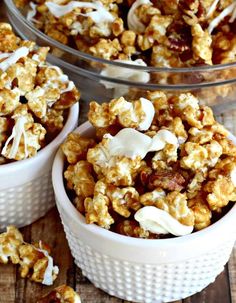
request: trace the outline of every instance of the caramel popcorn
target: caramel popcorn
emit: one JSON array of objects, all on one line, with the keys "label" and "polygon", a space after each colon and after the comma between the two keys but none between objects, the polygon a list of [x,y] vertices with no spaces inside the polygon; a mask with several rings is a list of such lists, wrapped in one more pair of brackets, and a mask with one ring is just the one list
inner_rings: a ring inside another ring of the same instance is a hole
[{"label": "caramel popcorn", "polygon": [[194,226],[196,230],[200,230],[210,225],[211,223],[212,213],[207,202],[206,201],[204,195],[200,190],[197,195],[192,200],[191,198],[188,202],[188,205],[193,212],[194,216]]},{"label": "caramel popcorn", "polygon": [[0,263],[6,264],[10,261],[14,264],[18,264],[21,277],[24,278],[29,278],[33,281],[47,285],[52,285],[54,281],[57,277],[59,270],[57,266],[53,266],[53,259],[49,254],[51,249],[45,244],[40,241],[40,242],[33,245],[28,243],[24,242],[23,237],[19,230],[13,226],[8,226],[5,233],[0,234]]},{"label": "caramel popcorn", "polygon": [[19,251],[19,247],[22,245],[23,241],[23,237],[21,233],[13,226],[8,226],[7,229],[8,230],[4,233],[0,234],[0,263],[6,264],[10,261],[14,264],[18,264],[20,260]]},{"label": "caramel popcorn", "polygon": [[[73,83],[58,67],[49,65],[45,62],[47,53],[49,49],[45,47],[39,48],[32,41],[23,41],[14,34],[10,25],[5,23],[0,23],[0,63],[0,150],[1,158],[6,159],[0,162],[4,164],[14,160],[21,160],[34,156],[59,133],[63,127],[67,117],[67,112],[68,108],[78,101],[80,95]],[[9,39],[7,46],[5,40],[7,36]]]},{"label": "caramel popcorn", "polygon": [[[109,60],[125,59],[130,60],[133,55],[143,59],[147,65],[158,67],[186,67],[200,65],[222,64],[235,62],[236,39],[233,34],[235,17],[233,0],[225,1],[156,1],[96,1],[77,1],[76,6],[69,0],[56,2],[43,0],[41,1],[15,0],[16,5],[21,8],[23,12],[27,11],[27,19],[33,23],[39,29],[57,41],[98,57]],[[4,33],[9,36],[9,41],[15,40],[7,27]],[[165,81],[164,73],[160,79]]]},{"label": "caramel popcorn", "polygon": [[32,281],[48,285],[52,285],[54,280],[56,279],[59,271],[58,267],[51,265],[52,259],[49,255],[48,247],[41,242],[38,244],[33,245],[29,244],[23,244],[19,247],[20,263],[19,261],[20,269],[20,274],[22,278],[29,277]]},{"label": "caramel popcorn", "polygon": [[79,160],[86,159],[86,155],[89,148],[94,146],[95,145],[95,141],[93,139],[81,137],[79,134],[72,133],[70,134],[69,134],[66,140],[62,145],[61,147],[62,147],[63,152],[66,156],[68,163],[72,164],[76,164]]},{"label": "caramel popcorn", "polygon": [[81,303],[80,297],[78,293],[77,293],[70,287],[66,285],[61,285],[52,290],[51,292],[42,298],[38,300],[37,299],[37,303],[50,303],[54,302],[63,303]]},{"label": "caramel popcorn", "polygon": [[64,174],[67,186],[75,206],[85,217],[87,224],[95,223],[102,227],[127,236],[152,239],[180,236],[205,228],[214,222],[220,213],[225,213],[230,207],[230,201],[236,201],[236,148],[229,138],[229,134],[222,124],[216,122],[211,109],[205,106],[201,106],[197,97],[188,92],[173,95],[157,91],[145,93],[145,98],[130,101],[122,97],[100,104],[91,101],[88,117],[93,128],[94,140],[84,137],[79,134],[70,134],[62,147],[67,160]]},{"label": "caramel popcorn", "polygon": [[92,167],[87,161],[81,160],[82,161],[78,161],[75,165],[69,165],[67,169],[64,174],[65,178],[68,182],[67,183],[68,188],[75,190],[75,191],[78,196],[88,197],[92,195],[93,193],[95,184],[94,179],[92,175]]}]

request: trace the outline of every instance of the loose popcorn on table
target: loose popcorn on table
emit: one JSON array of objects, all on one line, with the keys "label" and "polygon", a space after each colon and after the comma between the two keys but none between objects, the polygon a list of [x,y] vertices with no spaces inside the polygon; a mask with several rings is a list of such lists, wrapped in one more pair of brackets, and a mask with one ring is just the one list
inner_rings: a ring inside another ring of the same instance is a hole
[{"label": "loose popcorn on table", "polygon": [[22,160],[36,155],[38,151],[51,141],[62,129],[67,118],[69,107],[79,100],[80,95],[73,82],[64,74],[60,68],[47,64],[45,60],[49,49],[45,47],[38,48],[34,42],[21,40],[14,34],[10,25],[6,23],[0,23],[0,154],[1,160],[0,164],[4,164],[16,160]]},{"label": "loose popcorn on table", "polygon": [[91,101],[88,118],[94,129],[94,135],[87,138],[77,133],[70,134],[62,146],[66,159],[64,175],[68,189],[76,207],[84,216],[88,224],[95,223],[101,227],[127,236],[154,239],[182,236],[205,228],[211,224],[230,208],[236,199],[236,148],[230,139],[228,131],[216,121],[210,108],[200,105],[197,97],[188,92],[174,95],[156,91],[146,93],[144,97],[130,101],[122,97],[100,104]]},{"label": "loose popcorn on table", "polygon": [[55,303],[53,302],[62,303],[81,303],[81,300],[79,294],[75,292],[72,288],[66,285],[61,285],[52,290],[52,291],[42,298],[38,300],[37,299],[37,303]]},{"label": "loose popcorn on table", "polygon": [[12,226],[8,226],[6,232],[0,234],[0,263],[6,264],[10,262],[19,266],[20,276],[23,278],[28,278],[33,281],[39,283],[46,285],[52,285],[54,281],[57,277],[59,271],[58,267],[53,264],[53,259],[50,255],[50,250],[49,246],[41,241],[39,243],[31,244],[25,242],[21,233],[16,227]]}]

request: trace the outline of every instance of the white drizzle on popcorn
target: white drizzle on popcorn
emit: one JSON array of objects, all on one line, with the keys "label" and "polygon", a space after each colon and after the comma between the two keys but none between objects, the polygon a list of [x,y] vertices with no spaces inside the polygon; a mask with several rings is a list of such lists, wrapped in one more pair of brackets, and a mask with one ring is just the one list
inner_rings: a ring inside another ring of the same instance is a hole
[{"label": "white drizzle on popcorn", "polygon": [[14,64],[20,59],[27,56],[28,55],[30,51],[29,48],[23,46],[15,50],[14,52],[10,53],[1,53],[0,56],[0,60],[2,59],[6,59],[2,61],[0,63],[0,70],[2,70],[4,72],[12,65]]},{"label": "white drizzle on popcorn", "polygon": [[[148,72],[142,71],[135,69],[117,66],[110,64],[112,65],[108,65],[100,72],[101,76],[115,78],[115,79],[126,80],[137,82],[145,83],[149,82],[150,78],[150,76]],[[113,93],[114,98],[117,97],[124,95],[129,91],[129,87],[126,85],[119,84],[114,82],[103,80],[99,82],[101,83],[108,89],[114,89],[114,95]],[[125,63],[125,64],[141,66],[147,66],[147,65],[142,59],[130,60],[114,60],[114,62]]]},{"label": "white drizzle on popcorn", "polygon": [[135,213],[134,217],[137,222],[139,222],[140,226],[145,230],[149,231],[156,234],[168,234],[168,233],[172,234],[176,236],[181,236],[186,235],[192,233],[193,229],[193,226],[189,226],[181,224],[181,223],[167,212],[156,207],[152,206],[144,206]]},{"label": "white drizzle on popcorn", "polygon": [[[231,5],[227,6],[220,14],[211,21],[208,27],[208,30],[209,34],[212,34],[213,30],[217,27],[224,18],[229,15],[232,14],[232,15],[229,21],[230,23],[234,22],[234,21],[236,17],[236,1],[234,1]],[[211,15],[213,12],[212,10],[212,12],[210,11]]]},{"label": "white drizzle on popcorn", "polygon": [[60,5],[53,2],[46,2],[45,4],[49,10],[51,14],[52,14],[56,17],[59,18],[73,11],[74,9],[79,8],[88,8],[96,10],[91,12],[90,12],[82,14],[83,13],[78,13],[78,15],[89,17],[97,24],[104,23],[110,23],[114,21],[115,17],[109,12],[106,9],[100,1],[90,2],[89,2],[72,1],[65,5]]},{"label": "white drizzle on popcorn", "polygon": [[130,9],[129,10],[127,18],[128,26],[129,30],[133,30],[135,32],[140,34],[144,32],[145,30],[145,26],[139,19],[135,13],[135,10],[140,6],[144,4],[153,5],[151,1],[147,0],[136,0],[132,5]]},{"label": "white drizzle on popcorn", "polygon": [[[148,152],[152,152],[162,150],[166,145],[168,143],[178,147],[178,140],[176,136],[168,130],[164,129],[158,131],[156,135],[152,138],[134,129],[130,128],[125,128],[120,131],[114,136],[107,134],[103,137],[108,139],[107,149],[106,153],[109,157],[116,156],[125,156],[132,159],[139,157],[142,159],[146,156]],[[129,142],[129,144],[126,143]]]},{"label": "white drizzle on popcorn", "polygon": [[49,286],[53,284],[53,277],[54,275],[58,275],[59,271],[59,270],[58,266],[54,266],[53,264],[53,260],[51,256],[49,254],[47,250],[42,249],[42,244],[40,240],[39,245],[40,248],[33,247],[40,252],[42,252],[48,260],[48,264],[46,269],[44,273],[44,278],[42,282],[42,284]]},{"label": "white drizzle on popcorn", "polygon": [[[2,150],[1,154],[4,156],[6,155],[8,156],[9,159],[13,159],[15,158],[18,151],[22,136],[23,136],[24,144],[24,158],[27,158],[28,156],[27,145],[27,135],[25,129],[25,125],[27,122],[27,120],[25,116],[21,116],[17,118],[14,126],[12,132],[11,136],[8,138]],[[12,145],[9,154],[7,155],[7,149],[11,141],[12,141]]]}]

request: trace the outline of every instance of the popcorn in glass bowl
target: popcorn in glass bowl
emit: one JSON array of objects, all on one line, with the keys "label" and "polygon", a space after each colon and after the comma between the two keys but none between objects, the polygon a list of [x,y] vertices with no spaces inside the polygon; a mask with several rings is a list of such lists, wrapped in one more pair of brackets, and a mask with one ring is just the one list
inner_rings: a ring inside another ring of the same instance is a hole
[{"label": "popcorn in glass bowl", "polygon": [[17,31],[21,36],[34,37],[39,45],[50,45],[52,56],[50,60],[63,68],[76,81],[84,100],[89,101],[94,99],[94,93],[96,89],[96,102],[105,102],[123,95],[130,100],[134,92],[144,95],[147,90],[162,90],[166,92],[171,90],[177,93],[187,91],[197,95],[202,104],[213,106],[219,112],[230,110],[235,107],[236,60],[235,55],[235,2],[231,0],[227,1],[219,0],[202,1],[198,0],[191,1],[175,0],[171,1],[127,0],[77,1],[64,0],[59,2],[46,0],[38,1],[5,0],[6,6],[12,23]]},{"label": "popcorn in glass bowl", "polygon": [[60,68],[48,64],[45,59],[50,48],[44,47],[37,47],[34,42],[22,40],[14,34],[10,25],[6,23],[0,23],[0,163],[1,167],[0,174],[1,186],[0,205],[1,209],[0,218],[0,230],[11,224],[19,226],[27,225],[46,213],[53,204],[53,195],[50,177],[50,173],[53,156],[57,148],[69,132],[76,126],[78,118],[78,102],[80,95],[74,84]]},{"label": "popcorn in glass bowl", "polygon": [[236,154],[235,139],[224,127],[216,121],[210,108],[199,104],[199,100],[190,93],[170,94],[157,91],[147,92],[145,96],[131,102],[122,97],[100,104],[91,101],[88,121],[67,137],[55,159],[53,167],[53,183],[57,204],[72,253],[78,266],[82,268],[84,274],[98,287],[120,298],[137,302],[168,302],[184,298],[199,291],[212,282],[223,269],[223,265],[227,262],[235,240],[236,234],[234,223],[236,212],[234,204],[235,198],[235,182]]},{"label": "popcorn in glass bowl", "polygon": [[[64,44],[94,56],[108,60],[135,61],[135,59],[142,60],[144,65],[159,67],[188,67],[186,66],[221,64],[235,62],[234,46],[235,38],[233,34],[236,14],[236,6],[233,0],[229,1],[216,0],[208,1],[152,1],[146,0],[126,1],[120,0],[86,1],[71,1],[67,0],[57,1],[30,1],[14,0],[16,6],[27,11],[26,19],[34,24],[34,26],[50,37]],[[138,61],[133,63],[138,65]]]}]

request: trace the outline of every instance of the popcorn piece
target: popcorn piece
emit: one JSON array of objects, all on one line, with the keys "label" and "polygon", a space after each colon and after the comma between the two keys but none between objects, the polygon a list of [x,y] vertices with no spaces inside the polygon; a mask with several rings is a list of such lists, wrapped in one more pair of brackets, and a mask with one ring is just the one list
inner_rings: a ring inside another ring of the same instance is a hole
[{"label": "popcorn piece", "polygon": [[22,235],[18,230],[18,229],[13,226],[8,226],[7,229],[8,230],[4,233],[0,234],[0,263],[6,264],[10,261],[14,264],[18,264],[20,260],[19,252],[19,248],[22,244],[23,243],[23,239]]},{"label": "popcorn piece", "polygon": [[110,203],[109,198],[104,195],[100,193],[96,193],[93,198],[86,198],[84,201],[85,208],[86,214],[86,222],[90,224],[92,223],[96,223],[100,226],[105,228],[108,229],[110,228],[110,225],[114,223],[114,219],[111,216],[108,211],[108,207]]},{"label": "popcorn piece", "polygon": [[82,160],[73,165],[69,165],[67,169],[64,174],[65,178],[67,181],[67,185],[69,189],[71,189],[75,190],[76,194],[85,198],[93,195],[95,183],[92,174],[92,166],[86,161]]},{"label": "popcorn piece", "polygon": [[189,142],[185,143],[184,148],[184,149],[188,156],[184,156],[180,161],[181,167],[194,170],[202,169],[207,166],[212,167],[216,164],[219,158],[222,154],[222,148],[220,144],[216,141],[212,140],[209,144],[204,145],[200,145],[196,143]]},{"label": "popcorn piece", "polygon": [[192,211],[188,208],[187,203],[187,199],[186,194],[183,194],[176,191],[173,191],[166,195],[164,191],[158,189],[151,192],[149,192],[141,196],[140,197],[140,201],[143,205],[148,206],[154,206],[167,212],[176,219],[182,224],[184,225],[191,226],[194,224],[194,216]]},{"label": "popcorn piece", "polygon": [[20,38],[19,38],[13,33],[11,25],[7,23],[0,23],[0,51],[3,52],[8,52],[17,49],[20,41]]},{"label": "popcorn piece", "polygon": [[4,88],[0,90],[0,116],[7,115],[11,114],[20,104],[20,91],[17,89],[9,90],[11,89]]},{"label": "popcorn piece", "polygon": [[20,91],[21,95],[24,95],[34,89],[35,84],[35,80],[37,72],[37,68],[38,62],[35,61],[30,58],[26,57],[22,58],[20,63],[12,64],[14,65],[9,66],[6,73],[8,78],[9,83],[16,82],[17,82],[17,87]]},{"label": "popcorn piece", "polygon": [[206,64],[212,65],[212,50],[211,46],[212,40],[211,36],[208,32],[203,30],[200,24],[194,24],[191,29],[192,34],[193,38],[192,43],[193,56],[197,59],[199,58],[203,59]]},{"label": "popcorn piece", "polygon": [[217,211],[221,208],[227,205],[229,201],[236,201],[236,189],[235,191],[236,182],[235,178],[236,164],[235,158],[231,157],[226,157],[226,158],[218,162],[214,169],[209,172],[209,179],[204,188],[207,193],[207,199],[210,209]]},{"label": "popcorn piece", "polygon": [[199,170],[201,171],[196,171],[195,175],[194,176],[190,182],[188,183],[187,190],[187,196],[190,200],[191,199],[197,196],[198,192],[201,190],[202,186],[202,184],[205,180],[207,176],[207,172],[203,171]]},{"label": "popcorn piece", "polygon": [[150,234],[150,233],[139,226],[138,222],[137,222],[134,220],[127,220],[126,218],[126,220],[119,222],[115,227],[115,231],[118,233],[122,235],[139,238],[149,238]]},{"label": "popcorn piece", "polygon": [[152,66],[157,67],[181,67],[182,65],[182,64],[179,58],[173,51],[169,50],[166,46],[160,45],[155,45],[152,47],[151,64]]},{"label": "popcorn piece", "polygon": [[128,210],[131,209],[137,211],[141,206],[141,205],[139,201],[139,195],[135,188],[131,187],[120,188],[114,187],[113,186],[108,188],[107,193],[108,196],[112,203],[112,206],[114,210],[115,211],[122,216],[128,218],[131,214],[132,213]]},{"label": "popcorn piece", "polygon": [[154,108],[151,102],[144,98],[131,102],[126,101],[123,97],[112,100],[109,104],[103,103],[101,106],[94,102],[90,103],[90,110],[88,116],[90,121],[95,127],[99,127],[106,128],[117,123],[117,119],[121,126],[126,127],[137,128],[141,130],[145,130],[148,129],[151,123],[154,116]]},{"label": "popcorn piece", "polygon": [[92,139],[87,138],[83,137],[78,134],[74,133],[70,133],[67,137],[65,142],[61,145],[63,152],[66,156],[68,163],[72,164],[76,164],[79,160],[83,160],[86,159],[86,155],[89,148],[93,147],[95,145],[95,141]]},{"label": "popcorn piece", "polygon": [[59,270],[57,266],[53,266],[53,259],[49,255],[49,249],[46,245],[41,242],[35,245],[28,244],[24,244],[19,247],[20,261],[20,273],[22,278],[29,277],[33,281],[47,285],[52,285],[54,281],[57,277]]},{"label": "popcorn piece", "polygon": [[64,120],[63,111],[61,110],[52,109],[48,109],[47,115],[43,117],[42,116],[41,122],[45,127],[47,130],[48,135],[52,137],[55,137],[58,132],[61,131],[64,125]]},{"label": "popcorn piece", "polygon": [[141,33],[145,31],[145,27],[143,23],[141,22],[136,14],[136,12],[137,8],[144,4],[148,5],[149,8],[152,4],[149,0],[136,0],[132,5],[128,13],[127,20],[129,29],[135,31],[133,32]]},{"label": "popcorn piece", "polygon": [[171,16],[154,15],[151,19],[151,21],[145,30],[145,33],[151,41],[156,41],[159,43],[166,40],[166,30],[173,20]]},{"label": "popcorn piece", "polygon": [[2,150],[2,155],[9,159],[21,160],[35,155],[38,149],[40,149],[43,141],[45,137],[46,131],[41,124],[33,123],[33,119],[32,115],[28,111],[27,105],[21,105],[14,111],[14,115],[11,117],[15,120],[15,124],[13,128],[11,136],[7,140]]},{"label": "popcorn piece", "polygon": [[6,133],[8,129],[9,125],[9,120],[5,117],[0,117],[0,148],[1,148],[3,144],[4,144],[7,139],[7,135]]},{"label": "popcorn piece", "polygon": [[193,211],[194,217],[194,227],[196,230],[200,230],[204,228],[205,228],[211,224],[211,220],[212,214],[211,210],[210,210],[203,193],[200,190],[199,192],[194,198],[189,200],[188,203],[188,207]]},{"label": "popcorn piece", "polygon": [[95,56],[98,57],[109,60],[112,60],[117,59],[119,54],[122,50],[120,43],[118,39],[108,40],[101,38],[100,40],[99,38],[99,42],[89,48],[90,53]]},{"label": "popcorn piece", "polygon": [[53,259],[49,254],[50,250],[48,246],[40,241],[38,244],[32,245],[24,242],[23,237],[19,230],[13,226],[8,226],[5,233],[0,234],[0,263],[7,264],[9,260],[14,264],[20,264],[20,273],[22,278],[29,277],[33,281],[47,285],[52,285],[54,280],[56,279],[59,271],[58,267],[53,265]]},{"label": "popcorn piece", "polygon": [[140,157],[135,157],[135,160],[125,156],[118,156],[120,155],[114,156],[109,153],[109,139],[104,138],[102,142],[98,144],[93,148],[89,149],[87,155],[87,161],[93,165],[94,170],[97,174],[105,177],[107,183],[111,183],[117,186],[131,186],[134,181],[134,177],[137,175],[138,171],[142,164]]},{"label": "popcorn piece", "polygon": [[52,290],[51,292],[42,298],[37,301],[37,303],[50,303],[54,302],[63,303],[81,303],[80,296],[70,287],[66,285],[61,285]]},{"label": "popcorn piece", "polygon": [[195,127],[199,129],[203,128],[205,126],[212,125],[216,122],[215,121],[212,110],[208,107],[204,106],[201,106],[200,108],[198,99],[191,94],[189,93],[185,93],[187,94],[181,94],[178,96],[173,97],[171,101],[173,104],[175,110],[182,120],[185,121],[191,126]]},{"label": "popcorn piece", "polygon": [[223,154],[234,157],[236,156],[236,147],[233,143],[232,141],[227,138],[222,138],[217,140],[220,145],[221,145],[222,149],[222,154]]},{"label": "popcorn piece", "polygon": [[213,181],[208,181],[206,185],[204,186],[204,190],[208,193],[207,197],[207,201],[211,210],[213,210],[217,211],[218,209],[223,207],[227,205],[230,200],[236,200],[235,198],[235,194],[234,193],[235,187],[231,181],[227,177],[220,175],[219,175],[217,179]]},{"label": "popcorn piece", "polygon": [[89,121],[94,127],[99,128],[105,128],[114,123],[115,121],[115,117],[110,117],[109,109],[109,105],[108,103],[104,103],[100,105],[98,103],[94,102],[90,102],[89,106],[90,108],[88,113],[88,117]]}]

